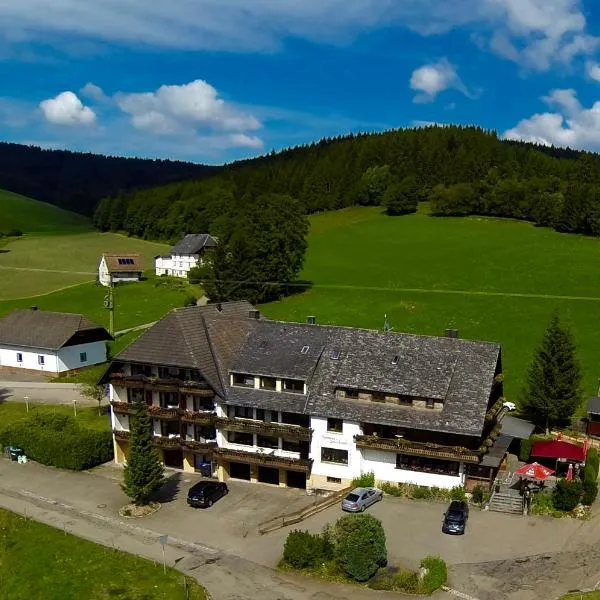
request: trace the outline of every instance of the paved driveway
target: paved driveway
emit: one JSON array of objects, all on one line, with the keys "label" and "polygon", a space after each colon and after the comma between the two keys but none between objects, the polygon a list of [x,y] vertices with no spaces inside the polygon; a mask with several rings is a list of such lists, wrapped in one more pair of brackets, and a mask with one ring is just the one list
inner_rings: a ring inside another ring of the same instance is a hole
[{"label": "paved driveway", "polygon": [[30,403],[53,404],[61,404],[72,405],[76,400],[79,406],[97,406],[96,401],[86,397],[81,394],[79,384],[63,383],[52,383],[45,381],[15,381],[2,379],[0,382],[0,401],[13,401],[24,402],[24,398],[27,396]]}]

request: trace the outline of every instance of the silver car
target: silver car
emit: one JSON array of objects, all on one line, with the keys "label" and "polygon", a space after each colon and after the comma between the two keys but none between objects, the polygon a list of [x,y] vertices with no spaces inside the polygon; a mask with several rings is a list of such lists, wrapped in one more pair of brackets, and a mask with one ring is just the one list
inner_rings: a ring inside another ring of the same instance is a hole
[{"label": "silver car", "polygon": [[362,512],[369,506],[381,500],[383,496],[383,492],[376,488],[356,488],[351,491],[341,503],[342,510],[349,512]]}]

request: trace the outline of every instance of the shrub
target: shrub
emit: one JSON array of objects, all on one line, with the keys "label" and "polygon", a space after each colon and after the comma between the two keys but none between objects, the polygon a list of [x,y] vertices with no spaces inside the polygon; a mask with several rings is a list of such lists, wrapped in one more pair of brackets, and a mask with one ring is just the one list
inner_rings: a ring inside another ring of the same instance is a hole
[{"label": "shrub", "polygon": [[455,486],[450,490],[451,500],[453,500],[462,501],[466,499],[466,492],[464,487],[462,486]]},{"label": "shrub", "polygon": [[20,237],[23,235],[23,231],[22,230],[17,228],[13,228],[7,232],[7,236],[10,237]]},{"label": "shrub", "polygon": [[383,526],[379,520],[368,514],[347,515],[338,520],[333,529],[334,554],[336,560],[348,575],[358,581],[366,581],[376,573],[379,567],[384,565],[387,560],[387,553]]},{"label": "shrub", "polygon": [[580,501],[583,491],[581,482],[577,481],[569,481],[562,479],[558,481],[552,495],[552,503],[555,509],[569,512],[573,510]]},{"label": "shrub", "polygon": [[397,497],[401,497],[405,495],[405,486],[402,484],[394,484],[387,482],[379,482],[379,488],[385,493]]},{"label": "shrub", "polygon": [[597,497],[598,491],[598,485],[597,481],[592,481],[588,479],[584,479],[583,484],[583,495],[581,500],[582,504],[587,505],[591,505]]},{"label": "shrub", "polygon": [[432,556],[427,556],[421,561],[420,566],[426,569],[427,571],[420,583],[418,592],[430,594],[446,583],[447,579],[447,567],[445,562],[440,557]]},{"label": "shrub", "polygon": [[85,470],[109,461],[113,458],[112,434],[107,431],[95,431],[80,427],[74,418],[66,415],[46,414],[40,415],[36,414],[16,421],[0,432],[0,446],[16,446],[22,448],[29,458],[45,465],[74,470]]},{"label": "shrub", "polygon": [[375,476],[373,471],[368,473],[364,473],[357,477],[353,479],[352,483],[354,487],[362,487],[367,488],[371,487],[371,488],[375,486]]},{"label": "shrub", "polygon": [[598,452],[595,448],[590,448],[587,453],[585,466],[584,471],[584,480],[589,481],[596,482],[598,478],[598,475],[600,463]]},{"label": "shrub", "polygon": [[551,494],[540,492],[532,495],[532,499],[530,513],[533,514],[543,515],[544,514],[551,514],[554,512],[554,508]]},{"label": "shrub", "polygon": [[432,498],[433,494],[432,493],[431,488],[424,486],[414,486],[411,493],[411,497],[414,499],[428,499]]},{"label": "shrub", "polygon": [[485,499],[485,493],[482,487],[478,485],[477,485],[473,488],[472,495],[472,500],[475,504],[479,504],[479,505],[483,504],[483,503]]},{"label": "shrub", "polygon": [[294,530],[288,534],[284,547],[283,560],[289,565],[297,569],[315,568],[324,562],[331,560],[332,556],[332,549],[327,535],[312,534],[307,531]]},{"label": "shrub", "polygon": [[380,574],[379,573],[368,583],[371,589],[387,591],[399,591],[407,593],[417,593],[419,590],[419,584],[418,575],[414,572],[402,569],[391,568]]},{"label": "shrub", "polygon": [[197,298],[193,294],[189,294],[184,298],[183,305],[185,307],[197,306]]}]

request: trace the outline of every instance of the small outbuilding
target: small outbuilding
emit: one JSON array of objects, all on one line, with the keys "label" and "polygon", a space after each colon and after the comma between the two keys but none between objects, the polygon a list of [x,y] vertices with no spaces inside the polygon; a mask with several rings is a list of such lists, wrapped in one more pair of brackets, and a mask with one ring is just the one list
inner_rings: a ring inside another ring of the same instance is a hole
[{"label": "small outbuilding", "polygon": [[105,362],[107,358],[106,342],[113,339],[106,329],[82,315],[78,314],[41,311],[34,307],[32,309],[16,310],[0,320],[0,371],[17,373],[21,372],[38,373],[56,376],[84,367]]},{"label": "small outbuilding", "polygon": [[110,254],[103,254],[98,267],[98,282],[106,287],[120,282],[132,282],[141,280],[143,268],[139,254]]},{"label": "small outbuilding", "polygon": [[587,429],[586,433],[589,435],[600,436],[600,397],[595,396],[588,399],[587,408],[588,421],[587,425]]}]

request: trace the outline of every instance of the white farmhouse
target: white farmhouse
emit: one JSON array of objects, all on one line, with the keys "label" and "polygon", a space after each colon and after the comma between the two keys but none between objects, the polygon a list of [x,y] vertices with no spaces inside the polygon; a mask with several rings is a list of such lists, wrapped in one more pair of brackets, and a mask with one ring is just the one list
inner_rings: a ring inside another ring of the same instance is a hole
[{"label": "white farmhouse", "polygon": [[165,275],[186,278],[191,268],[204,264],[204,263],[217,244],[217,240],[209,234],[187,234],[169,251],[167,255],[155,257],[155,271],[157,276]]},{"label": "white farmhouse", "polygon": [[32,309],[16,310],[0,320],[0,372],[19,372],[40,373],[55,376],[80,368],[105,362],[107,358],[106,341],[113,339],[105,328],[78,314],[41,311],[34,307]]},{"label": "white farmhouse", "polygon": [[115,283],[122,282],[140,281],[142,275],[143,269],[139,254],[112,254],[104,253],[100,261],[98,269],[98,280],[104,286],[109,286]]}]

